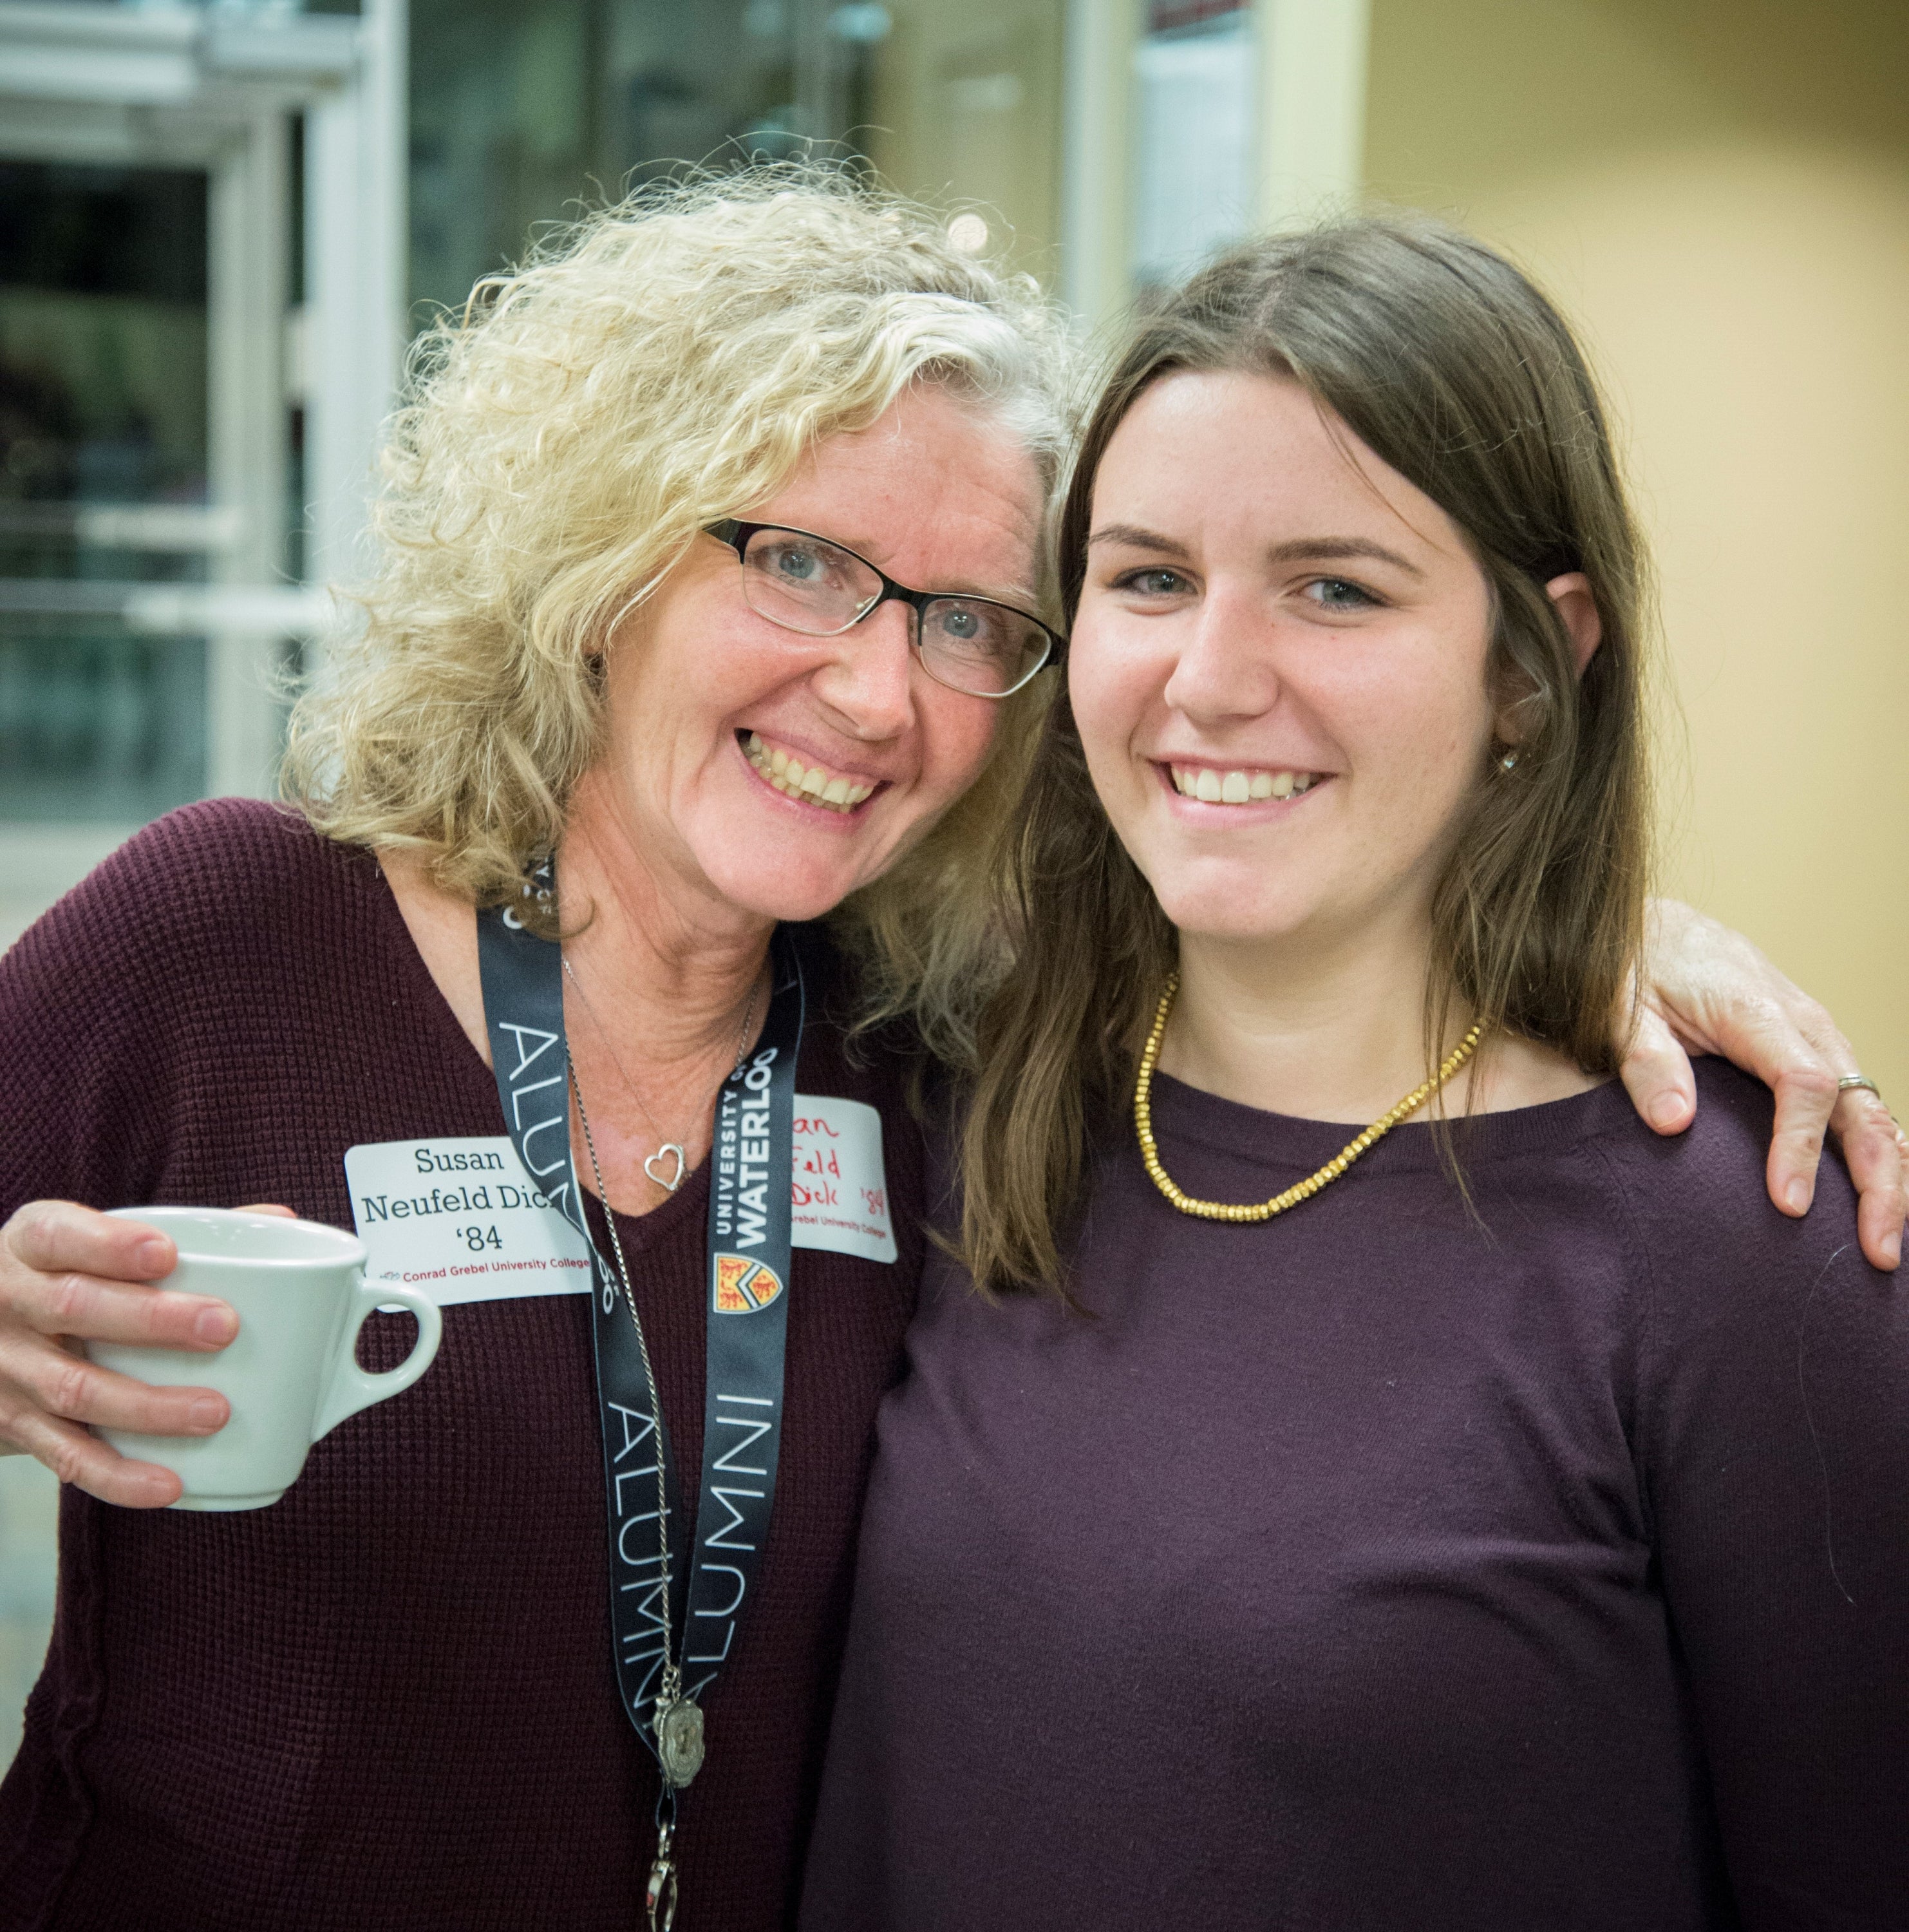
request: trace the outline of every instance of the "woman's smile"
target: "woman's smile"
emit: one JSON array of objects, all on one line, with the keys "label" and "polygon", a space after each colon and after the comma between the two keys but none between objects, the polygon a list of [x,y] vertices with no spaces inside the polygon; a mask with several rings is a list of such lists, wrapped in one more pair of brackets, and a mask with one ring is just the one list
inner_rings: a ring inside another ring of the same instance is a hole
[{"label": "woman's smile", "polygon": [[770,788],[801,807],[816,808],[834,818],[852,818],[873,797],[887,788],[887,781],[854,775],[826,764],[811,753],[806,759],[799,750],[751,730],[736,733],[737,741],[750,767]]},{"label": "woman's smile", "polygon": [[1178,798],[1190,803],[1232,808],[1262,806],[1272,808],[1296,803],[1330,780],[1334,774],[1283,766],[1226,765],[1178,759],[1155,761],[1155,768]]}]

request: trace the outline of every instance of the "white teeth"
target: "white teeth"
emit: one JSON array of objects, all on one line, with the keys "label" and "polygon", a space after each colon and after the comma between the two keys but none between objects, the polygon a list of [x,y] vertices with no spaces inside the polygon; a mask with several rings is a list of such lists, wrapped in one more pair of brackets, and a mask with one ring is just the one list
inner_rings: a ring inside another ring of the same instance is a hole
[{"label": "white teeth", "polygon": [[1275,771],[1240,768],[1222,771],[1209,767],[1168,766],[1174,789],[1182,795],[1206,802],[1238,804],[1269,799],[1282,800],[1304,794],[1317,782],[1316,775],[1286,770]]},{"label": "white teeth", "polygon": [[778,747],[771,748],[751,730],[745,742],[745,754],[752,766],[777,790],[841,812],[851,812],[873,794],[874,785],[830,772],[820,765],[805,766],[800,760]]}]

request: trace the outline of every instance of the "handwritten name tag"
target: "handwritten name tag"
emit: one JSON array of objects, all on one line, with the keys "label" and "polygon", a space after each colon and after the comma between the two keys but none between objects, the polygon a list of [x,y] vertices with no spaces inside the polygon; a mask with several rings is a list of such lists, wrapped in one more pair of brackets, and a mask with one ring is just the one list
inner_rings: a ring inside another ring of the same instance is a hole
[{"label": "handwritten name tag", "polygon": [[[367,1250],[367,1277],[403,1281],[444,1305],[485,1300],[588,1291],[590,1258],[583,1238],[530,1180],[508,1137],[446,1137],[358,1145],[347,1150],[344,1162],[356,1232]],[[792,1244],[892,1263],[898,1256],[889,1210],[879,1112],[858,1101],[797,1094],[792,1172]]]},{"label": "handwritten name tag", "polygon": [[849,1100],[798,1094],[794,1096],[792,1213],[793,1245],[826,1250],[889,1263],[898,1258],[887,1197],[880,1114],[874,1107]]}]

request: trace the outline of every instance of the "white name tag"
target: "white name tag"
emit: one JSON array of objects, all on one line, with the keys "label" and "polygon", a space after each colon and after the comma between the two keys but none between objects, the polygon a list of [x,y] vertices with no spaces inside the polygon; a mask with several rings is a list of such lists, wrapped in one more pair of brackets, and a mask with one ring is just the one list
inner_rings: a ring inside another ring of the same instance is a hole
[{"label": "white name tag", "polygon": [[[508,1136],[440,1138],[358,1145],[347,1150],[344,1164],[356,1231],[367,1252],[367,1277],[403,1281],[442,1304],[589,1290],[589,1253],[581,1235],[532,1182]],[[887,1201],[880,1114],[872,1107],[845,1099],[796,1094],[793,1165],[792,1244],[892,1263],[898,1257]]]},{"label": "white name tag", "polygon": [[886,1192],[880,1114],[876,1108],[855,1100],[796,1094],[793,1154],[792,1245],[834,1251],[888,1263],[898,1258]]},{"label": "white name tag", "polygon": [[367,1252],[367,1277],[403,1281],[442,1304],[526,1295],[587,1292],[589,1284],[589,1253],[582,1236],[531,1181],[508,1136],[446,1138],[362,1144],[348,1150],[344,1162],[356,1231]]}]

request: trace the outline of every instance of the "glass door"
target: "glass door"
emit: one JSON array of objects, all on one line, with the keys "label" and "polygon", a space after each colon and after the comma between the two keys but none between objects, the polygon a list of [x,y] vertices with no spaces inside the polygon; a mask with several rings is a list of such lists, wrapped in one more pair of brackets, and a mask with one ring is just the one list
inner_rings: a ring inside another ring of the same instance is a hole
[{"label": "glass door", "polygon": [[205,791],[207,651],[202,636],[145,634],[127,621],[141,586],[202,583],[224,530],[209,498],[208,173],[205,169],[0,160],[0,818],[11,826],[133,827]]},{"label": "glass door", "polygon": [[[198,796],[266,788],[282,716],[276,674],[296,659],[292,505],[304,496],[295,469],[300,418],[285,355],[295,289],[298,103],[239,93],[171,104],[9,98],[5,10],[0,8],[0,948],[139,825]],[[127,11],[136,27],[198,17]]]}]

